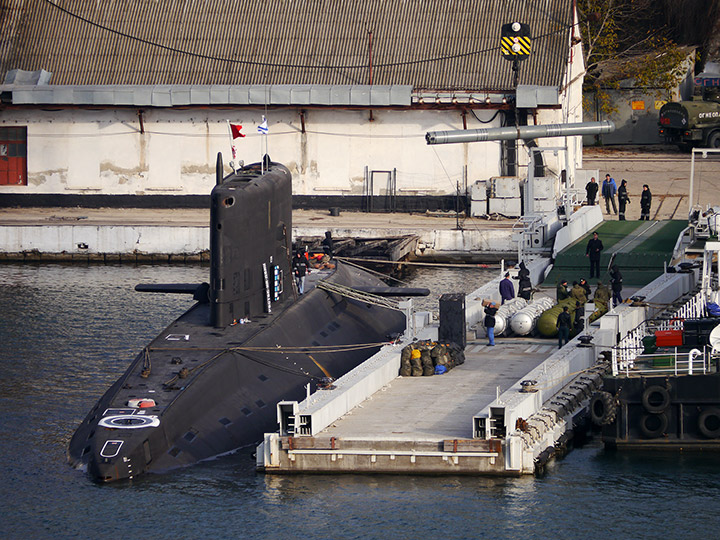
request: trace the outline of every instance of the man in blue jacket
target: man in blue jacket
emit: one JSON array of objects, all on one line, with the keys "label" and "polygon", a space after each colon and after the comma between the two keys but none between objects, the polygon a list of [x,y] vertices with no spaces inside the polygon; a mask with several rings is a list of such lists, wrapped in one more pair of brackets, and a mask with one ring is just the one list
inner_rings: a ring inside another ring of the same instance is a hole
[{"label": "man in blue jacket", "polygon": [[617,191],[617,186],[613,178],[607,173],[605,179],[603,182],[601,190],[602,195],[605,200],[606,206],[606,210],[609,215],[610,211],[610,203],[612,203],[613,213],[617,214],[617,209],[615,201],[615,195]]},{"label": "man in blue jacket", "polygon": [[510,280],[510,273],[506,272],[503,279],[499,285],[499,290],[501,297],[501,304],[503,304],[507,301],[514,299],[515,295],[513,283]]}]

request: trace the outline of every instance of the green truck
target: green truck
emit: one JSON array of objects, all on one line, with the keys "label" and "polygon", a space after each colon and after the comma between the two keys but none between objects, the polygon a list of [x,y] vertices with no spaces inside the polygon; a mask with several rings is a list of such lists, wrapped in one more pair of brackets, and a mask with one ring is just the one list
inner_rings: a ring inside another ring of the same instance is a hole
[{"label": "green truck", "polygon": [[[696,86],[692,101],[669,102],[662,106],[659,115],[659,133],[666,143],[677,144],[682,150],[689,151],[692,147],[720,148],[720,79],[706,79],[696,80]],[[716,82],[717,86],[708,86]]]}]

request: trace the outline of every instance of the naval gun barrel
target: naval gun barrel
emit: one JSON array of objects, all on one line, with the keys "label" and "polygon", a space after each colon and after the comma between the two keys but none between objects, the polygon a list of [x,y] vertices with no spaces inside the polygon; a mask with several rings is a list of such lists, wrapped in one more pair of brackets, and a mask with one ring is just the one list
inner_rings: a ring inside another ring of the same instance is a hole
[{"label": "naval gun barrel", "polygon": [[609,120],[602,121],[561,124],[555,124],[490,128],[485,128],[470,130],[441,131],[427,132],[425,137],[427,144],[443,144],[490,141],[524,139],[585,135],[592,135],[611,132],[615,130],[615,124]]}]

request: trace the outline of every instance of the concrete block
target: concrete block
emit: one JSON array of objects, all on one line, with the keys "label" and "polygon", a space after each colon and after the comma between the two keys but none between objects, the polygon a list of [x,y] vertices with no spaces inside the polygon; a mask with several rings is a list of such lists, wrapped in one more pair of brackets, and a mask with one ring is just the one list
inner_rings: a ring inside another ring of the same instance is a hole
[{"label": "concrete block", "polygon": [[495,177],[490,179],[490,197],[511,198],[520,197],[520,180],[516,177]]},{"label": "concrete block", "polygon": [[414,320],[415,328],[418,329],[429,326],[432,321],[432,312],[427,311],[414,312]]},{"label": "concrete block", "polygon": [[534,208],[535,212],[546,213],[552,212],[556,212],[557,208],[557,202],[553,199],[536,199],[534,202]]},{"label": "concrete block", "polygon": [[538,177],[533,179],[534,195],[535,199],[554,199],[556,194],[555,191],[555,178],[551,177]]},{"label": "concrete block", "polygon": [[479,200],[471,200],[470,205],[470,213],[471,217],[482,217],[487,215],[487,200],[477,201]]},{"label": "concrete block", "polygon": [[487,198],[487,182],[484,180],[479,180],[471,185],[470,189],[471,201],[485,201]]},{"label": "concrete block", "polygon": [[521,200],[518,196],[517,198],[493,198],[489,199],[489,213],[494,214],[501,214],[507,217],[519,217],[521,214]]}]

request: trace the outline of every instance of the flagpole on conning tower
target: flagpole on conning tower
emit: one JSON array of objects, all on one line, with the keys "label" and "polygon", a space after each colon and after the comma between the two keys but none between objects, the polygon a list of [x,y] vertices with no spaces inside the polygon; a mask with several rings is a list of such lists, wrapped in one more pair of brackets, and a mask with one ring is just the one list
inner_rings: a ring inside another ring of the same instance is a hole
[{"label": "flagpole on conning tower", "polygon": [[231,154],[232,158],[230,162],[230,165],[234,172],[238,173],[235,166],[236,150],[234,144],[234,142],[230,120],[226,119],[227,126],[229,139],[231,148]]}]

